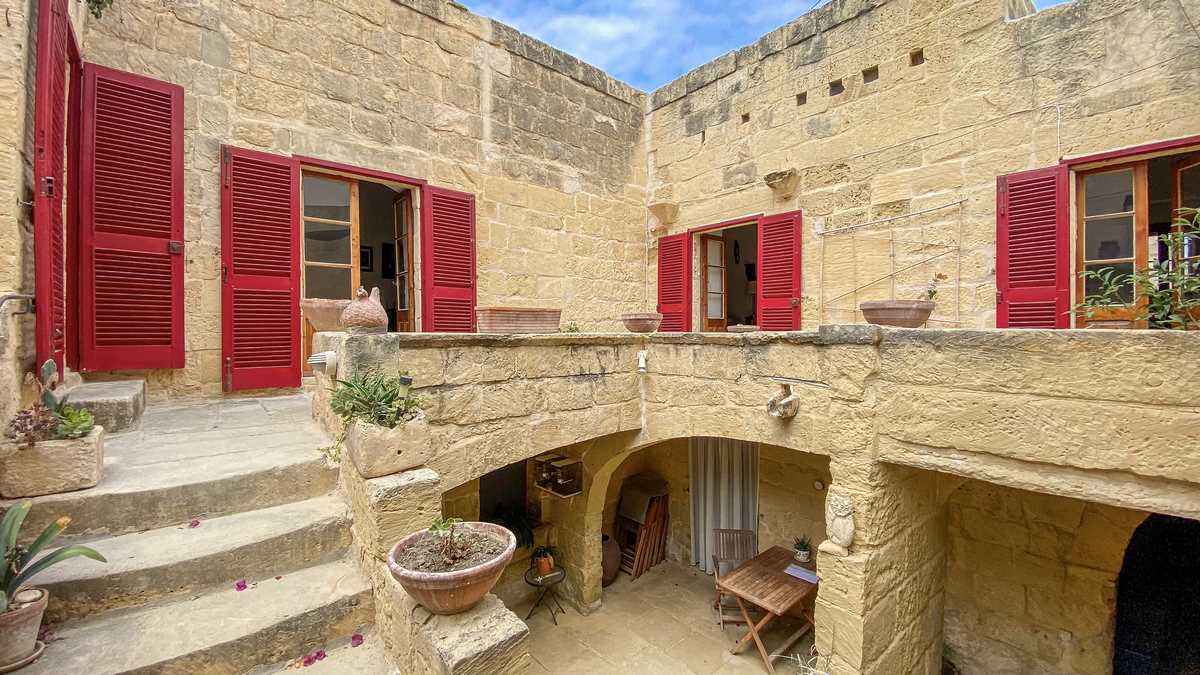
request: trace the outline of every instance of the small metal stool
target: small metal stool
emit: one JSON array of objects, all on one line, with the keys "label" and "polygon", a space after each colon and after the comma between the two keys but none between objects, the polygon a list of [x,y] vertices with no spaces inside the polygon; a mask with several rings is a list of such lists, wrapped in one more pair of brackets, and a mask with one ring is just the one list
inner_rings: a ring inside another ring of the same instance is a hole
[{"label": "small metal stool", "polygon": [[539,596],[525,617],[527,622],[539,605],[544,605],[550,613],[553,622],[557,627],[556,610],[548,603],[543,602],[548,593],[556,608],[558,613],[565,613],[558,600],[553,587],[563,581],[565,577],[565,570],[556,566],[548,575],[538,576],[534,568],[528,569],[524,575],[525,582],[533,587],[541,589]]}]

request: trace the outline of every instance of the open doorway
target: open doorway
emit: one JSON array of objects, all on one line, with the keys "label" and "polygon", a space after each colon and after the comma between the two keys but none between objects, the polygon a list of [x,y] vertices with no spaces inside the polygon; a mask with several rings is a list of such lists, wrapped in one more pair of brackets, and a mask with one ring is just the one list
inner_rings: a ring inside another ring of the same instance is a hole
[{"label": "open doorway", "polygon": [[[416,331],[413,275],[416,209],[415,190],[409,186],[382,181],[364,180],[348,175],[305,169],[301,184],[301,200],[303,209],[302,268],[302,299],[350,300],[360,286],[368,289],[379,288],[381,302],[387,312],[389,333]],[[333,329],[326,325],[330,319],[314,316],[303,316],[303,362],[306,368],[314,332]]]},{"label": "open doorway", "polygon": [[703,331],[708,332],[724,332],[731,326],[756,325],[757,311],[756,303],[757,281],[757,225],[753,223],[699,234],[703,296]]}]

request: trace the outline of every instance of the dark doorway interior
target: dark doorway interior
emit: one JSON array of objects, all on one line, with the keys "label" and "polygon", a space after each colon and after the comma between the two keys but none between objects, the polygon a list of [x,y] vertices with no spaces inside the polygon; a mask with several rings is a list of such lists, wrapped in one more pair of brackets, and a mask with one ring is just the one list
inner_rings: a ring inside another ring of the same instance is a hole
[{"label": "dark doorway interior", "polygon": [[1135,532],[1127,549],[1118,582],[1117,614],[1114,665],[1114,675],[1200,675],[1200,521],[1155,514],[1149,517]]}]

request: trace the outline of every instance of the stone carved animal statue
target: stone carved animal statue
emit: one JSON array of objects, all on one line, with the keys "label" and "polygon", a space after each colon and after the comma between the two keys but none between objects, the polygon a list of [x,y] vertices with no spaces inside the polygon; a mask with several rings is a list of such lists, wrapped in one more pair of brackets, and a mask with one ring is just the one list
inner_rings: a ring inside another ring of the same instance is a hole
[{"label": "stone carved animal statue", "polygon": [[843,558],[849,554],[849,549],[853,542],[855,528],[853,517],[853,505],[849,496],[829,492],[826,502],[826,525],[828,539],[819,545],[818,550]]},{"label": "stone carved animal statue", "polygon": [[355,299],[348,304],[341,314],[340,321],[342,328],[352,332],[386,332],[388,325],[388,316],[380,301],[380,296],[378,287],[372,289],[369,295],[364,287],[359,287]]}]

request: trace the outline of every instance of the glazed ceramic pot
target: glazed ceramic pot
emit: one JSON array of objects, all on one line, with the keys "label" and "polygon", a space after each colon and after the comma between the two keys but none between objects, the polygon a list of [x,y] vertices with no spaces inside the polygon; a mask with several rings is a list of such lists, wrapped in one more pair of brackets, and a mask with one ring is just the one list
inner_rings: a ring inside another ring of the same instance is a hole
[{"label": "glazed ceramic pot", "polygon": [[934,308],[935,302],[923,300],[886,300],[884,301],[866,301],[861,303],[859,307],[867,321],[872,324],[913,328],[920,327],[926,323]]},{"label": "glazed ceramic pot", "polygon": [[14,608],[0,614],[0,672],[11,672],[36,660],[44,646],[39,643],[38,636],[43,616],[48,600],[48,593],[42,589],[25,589],[14,595]]},{"label": "glazed ceramic pot", "polygon": [[387,561],[389,571],[409,595],[434,614],[447,615],[461,613],[478,604],[495,585],[512,557],[517,544],[515,535],[506,528],[496,524],[480,522],[465,522],[455,526],[492,536],[506,546],[500,554],[488,561],[462,570],[447,572],[420,572],[402,567],[396,561],[400,554],[409,547],[431,536],[428,530],[422,530],[404,537],[390,551]]},{"label": "glazed ceramic pot", "polygon": [[621,315],[621,319],[627,330],[636,333],[652,333],[656,331],[661,323],[663,318],[663,314],[656,312],[649,312],[645,313],[629,313]]},{"label": "glazed ceramic pot", "polygon": [[621,552],[620,547],[615,540],[608,535],[602,535],[602,586],[608,586],[617,578],[620,567],[621,559]]}]

